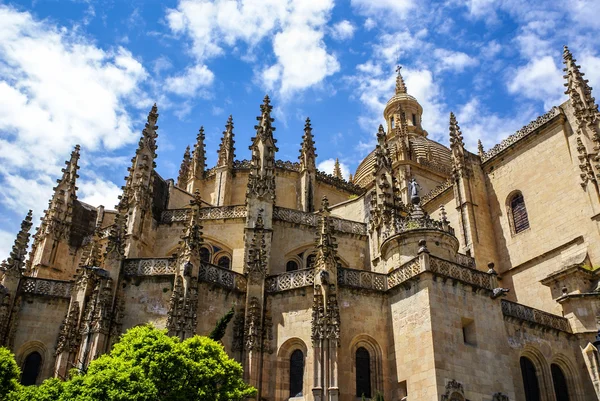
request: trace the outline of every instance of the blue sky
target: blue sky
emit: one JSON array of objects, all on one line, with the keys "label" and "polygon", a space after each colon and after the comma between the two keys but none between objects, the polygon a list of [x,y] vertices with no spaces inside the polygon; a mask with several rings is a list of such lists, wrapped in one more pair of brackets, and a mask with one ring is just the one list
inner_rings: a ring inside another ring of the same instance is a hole
[{"label": "blue sky", "polygon": [[261,102],[266,93],[272,98],[279,151],[277,158],[296,161],[306,116],[312,119],[320,169],[331,171],[335,157],[339,157],[345,174],[352,172],[372,147],[384,104],[393,92],[396,64],[400,62],[409,91],[424,107],[423,125],[433,139],[447,144],[448,113],[455,111],[468,148],[475,151],[478,138],[489,148],[553,106],[563,102],[562,45],[568,44],[593,87],[600,85],[600,0],[521,1],[333,0],[177,0],[81,1],[37,0],[0,2],[0,259],[7,256],[18,227],[28,209],[33,209],[36,221],[44,211],[63,163],[76,143],[82,147],[78,198],[92,204],[113,208],[151,104],[157,102],[160,112],[157,169],[164,178],[175,177],[186,145],[192,144],[201,124],[206,128],[208,165],[212,166],[228,114],[234,115],[237,159],[249,158],[248,148]]}]

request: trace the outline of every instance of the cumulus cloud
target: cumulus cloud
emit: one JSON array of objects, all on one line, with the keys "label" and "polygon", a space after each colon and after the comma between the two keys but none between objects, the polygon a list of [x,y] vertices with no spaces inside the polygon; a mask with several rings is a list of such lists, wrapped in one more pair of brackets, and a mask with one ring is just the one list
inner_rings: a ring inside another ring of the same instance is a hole
[{"label": "cumulus cloud", "polygon": [[445,70],[449,70],[457,72],[462,72],[465,68],[473,66],[478,64],[477,60],[462,52],[438,48],[439,49],[435,49],[433,54],[435,58],[437,58],[439,62],[437,66],[438,71]]},{"label": "cumulus cloud", "polygon": [[[102,49],[73,30],[37,20],[26,12],[20,12],[6,6],[0,7],[0,200],[5,209],[14,211],[16,216],[24,215],[27,209],[33,209],[36,221],[46,207],[62,165],[75,144],[80,144],[85,155],[98,151],[114,150],[136,141],[137,135],[133,130],[133,124],[128,109],[136,106],[135,99],[144,93],[140,88],[148,74],[138,60],[125,48]],[[79,195],[94,202],[106,194],[114,194],[115,184],[100,177],[87,183],[82,176]]]},{"label": "cumulus cloud", "polygon": [[331,32],[332,37],[336,40],[341,40],[339,41],[347,40],[352,38],[356,29],[356,28],[349,20],[343,20],[333,25]]},{"label": "cumulus cloud", "polygon": [[[333,174],[335,163],[335,159],[331,158],[318,163],[317,168],[321,171],[325,172],[329,174]],[[345,162],[339,161],[341,171],[344,178],[348,180],[350,172],[349,167]]]},{"label": "cumulus cloud", "polygon": [[352,0],[351,5],[361,13],[370,16],[379,16],[377,17],[385,16],[389,17],[390,13],[396,17],[405,17],[414,7],[415,9],[417,3],[413,0]]},{"label": "cumulus cloud", "polygon": [[544,102],[544,107],[548,109],[555,105],[562,103],[564,99],[564,84],[562,69],[557,66],[554,59],[550,55],[542,58],[533,60],[528,64],[517,69],[508,83],[508,89],[510,93],[517,94],[522,97],[537,100]]},{"label": "cumulus cloud", "polygon": [[191,52],[199,65],[204,65],[208,59],[222,55],[226,48],[234,47],[240,42],[246,44],[250,52],[259,42],[268,37],[272,44],[276,62],[258,69],[257,77],[266,88],[279,91],[284,96],[319,84],[327,77],[338,71],[340,67],[336,57],[328,52],[323,38],[333,5],[333,0],[310,2],[299,0],[246,0],[238,1],[218,0],[213,2],[206,0],[181,0],[176,8],[168,10],[166,20],[171,30],[176,34],[188,36],[192,40]]},{"label": "cumulus cloud", "polygon": [[166,90],[179,95],[192,97],[198,94],[199,89],[207,87],[211,85],[214,79],[214,74],[204,65],[196,65],[187,69],[179,75],[166,78],[165,87]]}]

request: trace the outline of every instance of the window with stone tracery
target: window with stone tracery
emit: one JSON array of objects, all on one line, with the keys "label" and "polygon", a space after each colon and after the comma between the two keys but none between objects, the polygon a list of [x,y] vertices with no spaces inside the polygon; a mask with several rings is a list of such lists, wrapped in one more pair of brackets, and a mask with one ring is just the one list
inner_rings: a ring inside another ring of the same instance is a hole
[{"label": "window with stone tracery", "polygon": [[218,266],[226,269],[230,269],[231,267],[231,259],[227,256],[223,256],[219,258],[217,264]]}]

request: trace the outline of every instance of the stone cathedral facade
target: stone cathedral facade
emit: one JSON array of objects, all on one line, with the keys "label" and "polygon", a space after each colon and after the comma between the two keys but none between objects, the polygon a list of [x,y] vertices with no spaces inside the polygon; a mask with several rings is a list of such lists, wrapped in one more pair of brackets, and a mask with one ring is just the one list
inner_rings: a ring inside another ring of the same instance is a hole
[{"label": "stone cathedral facade", "polygon": [[567,100],[487,151],[480,145],[477,155],[465,149],[461,130],[453,113],[449,119],[450,148],[430,140],[421,124],[422,106],[407,90],[399,70],[395,89],[383,112],[386,125],[378,127],[376,148],[362,161],[349,181],[342,178],[338,164],[332,176],[317,170],[315,140],[309,118],[305,123],[298,161],[278,161],[272,105],[265,96],[250,145],[251,160],[236,160],[233,119],[228,119],[214,168],[206,168],[203,128],[198,134],[192,151],[186,149],[177,180],[162,178],[155,170],[158,110],[152,107],[114,211],[77,200],[78,145],[67,162],[27,255],[32,220],[30,213],[23,222],[9,257],[3,262],[0,292],[0,342],[13,350],[24,373],[22,381],[31,385],[51,376],[64,377],[72,367],[84,368],[95,358],[109,350],[121,333],[137,325],[151,323],[181,338],[209,333],[219,318],[233,307],[236,313],[222,342],[227,352],[242,364],[247,381],[258,389],[257,400],[351,401],[383,395],[385,400],[556,401],[583,401],[600,399],[600,273],[600,114],[587,81],[566,46],[563,55]]}]

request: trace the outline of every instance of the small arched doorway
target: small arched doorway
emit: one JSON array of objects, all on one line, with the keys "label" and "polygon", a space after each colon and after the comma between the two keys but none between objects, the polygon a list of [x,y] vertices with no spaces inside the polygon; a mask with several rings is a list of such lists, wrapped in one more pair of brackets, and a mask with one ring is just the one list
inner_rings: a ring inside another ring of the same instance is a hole
[{"label": "small arched doorway", "polygon": [[36,351],[29,353],[25,359],[22,369],[21,384],[27,386],[31,385],[35,385],[41,369],[42,361],[42,357],[40,353]]}]

